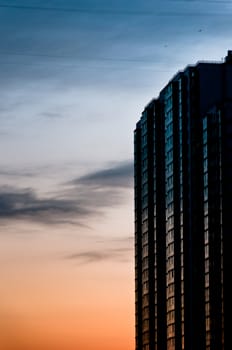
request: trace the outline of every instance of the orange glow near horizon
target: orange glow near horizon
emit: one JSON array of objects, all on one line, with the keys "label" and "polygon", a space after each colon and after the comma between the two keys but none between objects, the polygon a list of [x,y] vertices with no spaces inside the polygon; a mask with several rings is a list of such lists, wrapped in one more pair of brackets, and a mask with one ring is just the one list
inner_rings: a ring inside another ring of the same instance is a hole
[{"label": "orange glow near horizon", "polygon": [[17,237],[10,235],[2,237],[2,242],[0,250],[0,270],[1,276],[0,299],[0,350],[128,350],[134,350],[134,301],[133,252],[129,252],[126,261],[113,259],[90,262],[79,262],[75,257],[70,259],[65,257],[74,252],[75,244],[73,240],[62,234],[54,236],[43,233],[41,237],[38,233],[32,237]]},{"label": "orange glow near horizon", "polygon": [[128,342],[128,336],[131,332],[126,323],[122,324],[118,320],[114,320],[112,315],[111,319],[101,320],[105,316],[103,311],[102,316],[97,320],[86,319],[83,323],[78,320],[82,315],[78,314],[68,315],[61,314],[44,316],[38,319],[35,314],[33,319],[31,318],[22,322],[21,318],[14,317],[2,320],[0,341],[1,349],[8,350],[32,350],[67,350],[82,349],[91,350],[110,349],[114,350],[118,349],[127,350],[133,348],[133,341]]}]

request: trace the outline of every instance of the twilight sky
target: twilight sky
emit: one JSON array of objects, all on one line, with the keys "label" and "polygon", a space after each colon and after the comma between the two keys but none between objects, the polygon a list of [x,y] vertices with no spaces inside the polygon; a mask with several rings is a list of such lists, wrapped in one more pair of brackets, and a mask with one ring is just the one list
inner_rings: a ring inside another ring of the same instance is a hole
[{"label": "twilight sky", "polygon": [[133,212],[133,131],[144,107],[163,87],[178,70],[202,60],[221,61],[232,47],[232,1],[181,0],[143,1],[69,0],[38,1],[34,0],[0,0],[0,241],[0,272],[1,276],[0,297],[0,349],[8,350],[134,350],[134,291]]}]

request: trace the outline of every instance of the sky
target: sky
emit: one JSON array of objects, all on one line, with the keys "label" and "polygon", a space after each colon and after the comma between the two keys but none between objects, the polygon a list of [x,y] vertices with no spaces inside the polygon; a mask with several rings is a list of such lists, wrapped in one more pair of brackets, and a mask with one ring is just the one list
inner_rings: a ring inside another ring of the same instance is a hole
[{"label": "sky", "polygon": [[159,92],[178,71],[199,61],[222,61],[232,46],[232,1],[162,0],[148,1],[62,0],[0,0],[0,247],[0,350],[134,350],[134,260],[133,131],[146,103],[158,96]]}]

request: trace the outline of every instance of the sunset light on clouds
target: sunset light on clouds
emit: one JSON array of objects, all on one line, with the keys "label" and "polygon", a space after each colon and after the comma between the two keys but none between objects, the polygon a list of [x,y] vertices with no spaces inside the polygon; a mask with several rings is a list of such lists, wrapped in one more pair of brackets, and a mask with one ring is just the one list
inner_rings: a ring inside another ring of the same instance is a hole
[{"label": "sunset light on clouds", "polygon": [[123,2],[68,0],[39,1],[35,0],[0,1],[0,121],[1,159],[0,182],[0,272],[1,276],[0,297],[0,350],[134,350],[134,264],[133,131],[144,107],[172,77],[179,70],[200,60],[220,60],[223,53],[232,48],[231,3],[226,1],[133,1]]}]

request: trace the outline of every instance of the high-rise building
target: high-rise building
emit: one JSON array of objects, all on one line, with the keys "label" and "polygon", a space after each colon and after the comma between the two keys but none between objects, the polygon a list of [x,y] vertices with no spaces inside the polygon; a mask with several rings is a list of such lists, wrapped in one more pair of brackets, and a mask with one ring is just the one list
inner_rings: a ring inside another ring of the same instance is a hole
[{"label": "high-rise building", "polygon": [[227,56],[223,62],[200,62],[192,66],[188,66],[171,79],[158,96],[146,106],[134,132],[135,236],[135,288],[136,350],[232,350],[232,335],[230,329],[232,314],[232,240],[232,51],[228,51]]}]

